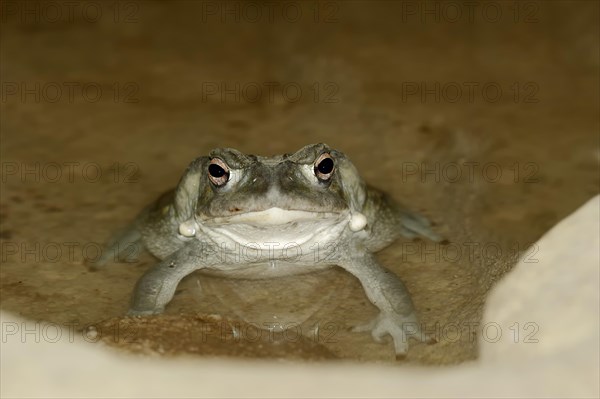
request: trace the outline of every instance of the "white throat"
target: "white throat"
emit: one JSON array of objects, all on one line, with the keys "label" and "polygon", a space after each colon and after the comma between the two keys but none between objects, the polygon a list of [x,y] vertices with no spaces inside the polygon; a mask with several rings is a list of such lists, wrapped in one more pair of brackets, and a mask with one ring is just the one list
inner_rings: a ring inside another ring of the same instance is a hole
[{"label": "white throat", "polygon": [[329,243],[338,239],[347,226],[354,232],[362,230],[367,222],[366,217],[360,213],[347,211],[343,212],[317,212],[280,209],[282,208],[275,207],[260,211],[243,213],[231,216],[214,218],[200,223],[193,219],[182,223],[179,227],[179,232],[183,238],[191,238],[195,236],[202,236],[209,239],[218,245],[238,244],[245,246],[252,246],[269,247],[275,243],[282,246],[289,245],[305,246],[317,243],[322,244]]}]

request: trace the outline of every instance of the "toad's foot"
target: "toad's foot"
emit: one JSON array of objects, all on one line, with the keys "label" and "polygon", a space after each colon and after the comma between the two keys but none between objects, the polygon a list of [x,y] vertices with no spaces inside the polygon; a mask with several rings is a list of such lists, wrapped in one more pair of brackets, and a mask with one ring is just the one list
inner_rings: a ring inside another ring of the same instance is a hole
[{"label": "toad's foot", "polygon": [[413,338],[430,344],[437,342],[434,338],[423,332],[418,324],[414,315],[407,317],[391,312],[380,312],[380,314],[370,322],[353,328],[352,331],[357,332],[365,332],[370,331],[373,338],[377,342],[383,342],[382,338],[388,334],[392,337],[395,349],[396,359],[400,360],[404,358],[408,350],[408,338]]},{"label": "toad's foot", "polygon": [[127,315],[128,316],[149,316],[158,314],[162,313],[164,309],[143,310],[137,310],[132,308],[128,310]]}]

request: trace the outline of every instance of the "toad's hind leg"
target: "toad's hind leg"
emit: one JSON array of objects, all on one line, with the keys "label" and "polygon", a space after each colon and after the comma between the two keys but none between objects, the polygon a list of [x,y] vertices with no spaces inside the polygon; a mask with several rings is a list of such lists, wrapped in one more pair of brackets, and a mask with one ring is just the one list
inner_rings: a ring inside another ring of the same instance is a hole
[{"label": "toad's hind leg", "polygon": [[423,237],[431,240],[438,243],[444,239],[432,230],[430,221],[425,217],[409,209],[386,194],[375,188],[369,186],[367,201],[365,208],[370,214],[369,219],[375,221],[372,225],[372,236],[370,239],[370,246],[378,250],[401,236],[410,239],[417,237]]},{"label": "toad's hind leg", "polygon": [[142,236],[137,224],[135,222],[130,225],[113,236],[104,247],[100,255],[97,259],[91,259],[86,262],[91,269],[97,269],[105,265],[110,262],[128,262],[128,263],[137,261],[143,249]]},{"label": "toad's hind leg", "polygon": [[427,238],[435,242],[438,242],[444,239],[432,230],[430,221],[425,217],[417,213],[410,210],[399,204],[393,204],[393,212],[396,218],[400,234],[404,237],[409,238],[414,238],[420,236]]}]

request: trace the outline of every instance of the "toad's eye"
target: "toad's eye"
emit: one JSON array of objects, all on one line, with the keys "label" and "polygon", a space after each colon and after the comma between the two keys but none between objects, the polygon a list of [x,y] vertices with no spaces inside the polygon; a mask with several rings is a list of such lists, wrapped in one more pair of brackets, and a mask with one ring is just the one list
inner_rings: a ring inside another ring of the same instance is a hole
[{"label": "toad's eye", "polygon": [[210,162],[208,169],[208,176],[211,182],[217,186],[223,186],[229,179],[230,175],[229,168],[221,159],[217,158],[213,158]]},{"label": "toad's eye", "polygon": [[322,181],[326,181],[330,179],[333,174],[335,167],[334,161],[329,153],[323,153],[317,160],[314,165],[314,172],[317,178]]}]

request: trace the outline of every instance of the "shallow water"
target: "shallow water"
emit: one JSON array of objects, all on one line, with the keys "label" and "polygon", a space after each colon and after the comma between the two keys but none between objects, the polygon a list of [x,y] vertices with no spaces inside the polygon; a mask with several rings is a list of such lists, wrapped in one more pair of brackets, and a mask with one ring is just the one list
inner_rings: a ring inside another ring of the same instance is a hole
[{"label": "shallow water", "polygon": [[[294,151],[308,143],[325,142],[349,155],[365,179],[434,221],[435,227],[450,243],[399,241],[379,254],[380,261],[400,276],[410,291],[422,321],[438,340],[434,346],[413,342],[405,363],[446,364],[474,359],[482,307],[488,289],[513,265],[516,256],[561,219],[598,192],[598,3],[582,2],[576,8],[559,2],[539,3],[536,23],[422,23],[416,20],[398,24],[401,3],[340,3],[337,22],[222,23],[218,20],[199,21],[202,5],[139,3],[136,22],[127,23],[105,18],[94,24],[82,18],[61,23],[33,22],[13,14],[2,25],[0,66],[3,84],[1,131],[2,178],[1,205],[1,307],[40,322],[74,326],[96,340],[143,353],[220,355],[306,359],[350,359],[394,362],[391,340],[376,344],[368,334],[348,331],[376,315],[357,280],[337,268],[310,275],[262,281],[233,281],[194,274],[183,281],[164,315],[145,320],[124,318],[135,281],[156,260],[142,252],[132,264],[112,264],[98,272],[87,271],[83,260],[96,257],[100,245],[148,203],[176,183],[189,161],[215,147],[233,147],[247,153],[267,155]],[[479,88],[492,82],[504,92],[495,102],[476,90],[473,101],[464,93],[455,103],[448,95],[412,95],[410,90],[425,84],[435,88],[435,81],[442,85],[476,82]],[[224,92],[223,87],[266,87],[264,82],[295,83],[305,89],[297,102],[277,92],[273,98],[263,93],[256,101]],[[97,101],[79,91],[67,95],[68,82],[102,88]],[[50,92],[58,85],[64,91],[57,97]],[[535,262],[535,248],[526,254]],[[273,326],[259,333],[256,326]]]}]

